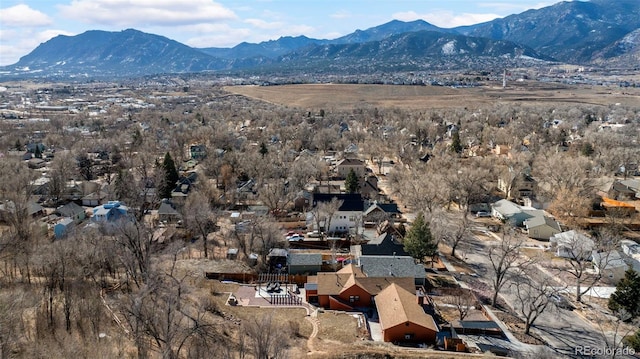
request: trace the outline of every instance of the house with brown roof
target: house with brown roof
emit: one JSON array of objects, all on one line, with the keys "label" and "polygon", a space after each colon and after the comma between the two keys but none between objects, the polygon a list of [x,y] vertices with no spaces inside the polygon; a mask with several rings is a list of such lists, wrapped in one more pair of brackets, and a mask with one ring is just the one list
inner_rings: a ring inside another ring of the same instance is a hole
[{"label": "house with brown roof", "polygon": [[392,283],[383,290],[379,292],[375,298],[375,302],[383,335],[383,341],[389,342],[434,343],[439,330],[432,316],[426,313],[423,308],[418,302],[418,298],[414,291],[409,291],[396,283]]},{"label": "house with brown roof", "polygon": [[362,160],[350,158],[345,158],[336,165],[337,176],[341,178],[346,178],[352,169],[359,178],[364,176],[366,172],[366,165]]},{"label": "house with brown roof", "polygon": [[309,278],[310,282],[315,282],[316,292],[317,298],[307,297],[308,302],[317,300],[319,305],[327,309],[351,311],[357,308],[369,307],[373,305],[373,298],[385,288],[391,284],[394,283],[409,291],[415,291],[414,278],[410,277],[405,278],[395,277],[366,277],[360,268],[352,264],[350,264],[335,272],[320,272],[315,276]]}]

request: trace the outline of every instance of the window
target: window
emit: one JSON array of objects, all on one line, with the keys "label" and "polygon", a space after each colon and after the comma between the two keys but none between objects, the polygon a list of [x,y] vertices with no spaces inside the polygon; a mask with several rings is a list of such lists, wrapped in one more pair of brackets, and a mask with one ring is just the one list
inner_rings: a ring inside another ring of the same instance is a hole
[{"label": "window", "polygon": [[349,297],[349,302],[353,303],[359,301],[359,296],[355,295],[353,295]]},{"label": "window", "polygon": [[404,339],[407,340],[412,340],[414,338],[414,334],[412,333],[407,333],[404,335]]}]

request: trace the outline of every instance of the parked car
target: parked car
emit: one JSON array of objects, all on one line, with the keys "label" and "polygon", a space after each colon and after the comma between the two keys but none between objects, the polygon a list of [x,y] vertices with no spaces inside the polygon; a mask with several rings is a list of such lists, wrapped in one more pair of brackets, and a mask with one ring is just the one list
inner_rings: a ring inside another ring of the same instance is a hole
[{"label": "parked car", "polygon": [[475,216],[478,218],[487,217],[491,217],[491,213],[484,211],[478,211]]},{"label": "parked car", "polygon": [[293,234],[295,235],[289,236],[286,239],[290,242],[299,242],[304,240],[304,236],[300,234]]},{"label": "parked car", "polygon": [[317,231],[308,232],[306,235],[311,238],[318,238],[322,237],[322,235],[319,231],[315,230]]},{"label": "parked car", "polygon": [[294,235],[298,234],[298,233],[294,231],[290,231],[284,234],[285,238],[287,238]]},{"label": "parked car", "polygon": [[570,310],[574,310],[575,308],[569,301],[569,300],[562,295],[560,294],[551,294],[549,298],[550,298],[551,302],[559,308]]}]

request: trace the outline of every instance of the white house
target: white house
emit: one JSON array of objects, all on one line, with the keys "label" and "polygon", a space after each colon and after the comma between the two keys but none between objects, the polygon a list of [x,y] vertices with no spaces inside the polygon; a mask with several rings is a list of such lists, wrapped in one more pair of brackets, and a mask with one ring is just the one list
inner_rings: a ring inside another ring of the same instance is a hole
[{"label": "white house", "polygon": [[603,278],[607,278],[614,283],[616,283],[624,277],[624,273],[629,267],[620,255],[618,251],[614,250],[613,251],[603,252],[592,251],[592,260],[595,272],[602,275]]},{"label": "white house", "polygon": [[574,230],[558,233],[550,237],[550,242],[556,247],[556,256],[564,258],[583,260],[589,260],[595,247],[594,241],[587,236]]},{"label": "white house", "polygon": [[317,208],[320,203],[329,203],[335,197],[340,203],[338,210],[334,212],[330,221],[326,221],[325,215],[315,210],[308,212],[307,222],[312,225],[316,220],[315,215],[322,216],[320,225],[324,228],[315,230],[323,230],[329,233],[346,233],[354,231],[359,232],[362,225],[362,218],[364,207],[364,203],[360,194],[336,194],[314,193],[313,198],[313,208]]}]

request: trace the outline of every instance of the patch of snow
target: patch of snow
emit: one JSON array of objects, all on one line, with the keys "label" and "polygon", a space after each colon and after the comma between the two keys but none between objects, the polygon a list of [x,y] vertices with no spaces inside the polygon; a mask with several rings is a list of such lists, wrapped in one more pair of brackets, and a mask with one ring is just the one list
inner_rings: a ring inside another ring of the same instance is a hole
[{"label": "patch of snow", "polygon": [[456,41],[450,41],[442,46],[442,50],[443,54],[448,55],[452,55],[456,54]]}]

